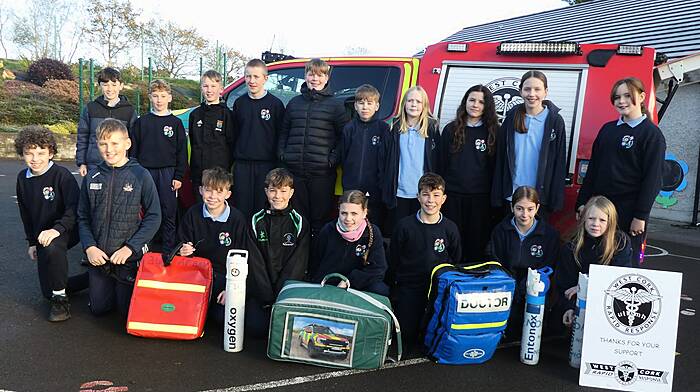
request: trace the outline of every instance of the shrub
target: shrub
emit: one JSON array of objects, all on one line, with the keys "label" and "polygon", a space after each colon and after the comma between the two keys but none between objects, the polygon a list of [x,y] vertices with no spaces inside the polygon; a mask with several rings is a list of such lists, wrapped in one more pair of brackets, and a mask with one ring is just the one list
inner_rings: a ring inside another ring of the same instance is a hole
[{"label": "shrub", "polygon": [[47,97],[65,101],[76,105],[79,103],[78,98],[78,82],[71,80],[57,80],[49,79],[43,86],[43,92]]},{"label": "shrub", "polygon": [[47,58],[42,58],[31,64],[28,69],[28,73],[29,81],[42,87],[46,81],[51,79],[64,80],[74,80],[72,72],[68,65],[60,61]]},{"label": "shrub", "polygon": [[9,80],[4,82],[3,86],[6,93],[9,97],[24,95],[40,95],[42,92],[42,88],[34,84],[17,80]]},{"label": "shrub", "polygon": [[77,134],[77,123],[70,121],[61,121],[57,123],[50,125],[43,125],[51,131],[56,134],[66,135],[73,134]]}]

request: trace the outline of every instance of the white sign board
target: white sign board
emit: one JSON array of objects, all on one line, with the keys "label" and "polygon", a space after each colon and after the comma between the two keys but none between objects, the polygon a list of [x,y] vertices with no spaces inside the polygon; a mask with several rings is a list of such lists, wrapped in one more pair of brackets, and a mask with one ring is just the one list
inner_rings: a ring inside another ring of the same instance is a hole
[{"label": "white sign board", "polygon": [[595,265],[590,265],[586,315],[579,385],[627,391],[671,391],[672,387],[682,277],[682,273]]}]

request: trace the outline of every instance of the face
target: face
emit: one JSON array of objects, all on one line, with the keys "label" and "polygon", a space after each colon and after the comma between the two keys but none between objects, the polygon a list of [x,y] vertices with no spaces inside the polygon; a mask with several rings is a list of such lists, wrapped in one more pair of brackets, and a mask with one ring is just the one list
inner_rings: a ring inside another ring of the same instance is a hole
[{"label": "face", "polygon": [[439,214],[441,207],[444,203],[446,199],[446,195],[442,189],[436,189],[430,190],[425,188],[420,190],[418,194],[418,200],[420,204],[422,213],[428,216],[435,216]]},{"label": "face", "polygon": [[220,189],[204,186],[200,186],[199,191],[206,206],[209,211],[214,211],[220,208],[225,207],[225,202],[231,195],[231,191],[228,189]]},{"label": "face", "polygon": [[537,78],[531,77],[524,82],[520,93],[525,102],[526,109],[533,110],[539,110],[543,108],[543,102],[547,95],[548,90],[545,86],[543,81]]},{"label": "face", "polygon": [[420,93],[414,90],[407,95],[405,104],[404,109],[408,118],[411,119],[418,119],[423,111],[424,103]]},{"label": "face", "polygon": [[362,99],[358,101],[355,101],[354,106],[358,114],[359,118],[363,121],[369,121],[379,109],[379,103],[372,99]]},{"label": "face", "polygon": [[363,209],[361,205],[352,203],[341,203],[339,209],[339,218],[345,227],[349,230],[353,230],[357,228],[366,217],[367,213],[367,209]]},{"label": "face", "polygon": [[217,103],[219,100],[223,89],[221,83],[206,77],[203,77],[201,81],[201,90],[204,98],[207,103]]},{"label": "face", "polygon": [[109,81],[105,82],[99,82],[104,97],[107,101],[111,101],[116,99],[123,88],[123,84],[119,81]]},{"label": "face", "polygon": [[483,114],[484,108],[484,92],[474,91],[469,94],[467,99],[466,108],[467,114],[470,120],[475,121],[480,120]]},{"label": "face", "polygon": [[127,151],[131,146],[131,141],[127,135],[121,132],[113,132],[105,138],[100,139],[97,143],[100,154],[106,163],[111,166],[121,166],[128,160],[127,155]]},{"label": "face", "polygon": [[314,90],[322,90],[326,85],[329,79],[329,75],[321,73],[315,73],[312,71],[308,71],[305,76],[305,82],[307,83],[307,87]]},{"label": "face", "polygon": [[36,146],[24,148],[23,154],[23,158],[25,162],[30,169],[32,173],[36,174],[44,172],[47,168],[51,159],[53,158],[53,155],[48,148],[44,148]]},{"label": "face", "polygon": [[284,186],[280,187],[266,187],[265,190],[268,202],[273,210],[282,210],[288,207],[290,199],[294,193],[294,189],[289,186]]},{"label": "face", "polygon": [[608,225],[608,216],[599,209],[593,206],[588,211],[584,225],[586,231],[590,236],[594,238],[598,238],[606,232]]},{"label": "face", "polygon": [[150,92],[149,96],[153,109],[157,113],[162,113],[167,112],[168,106],[172,100],[172,95],[166,91],[155,91],[151,93]]},{"label": "face", "polygon": [[268,79],[268,75],[266,75],[262,67],[245,67],[245,79],[246,85],[250,94],[254,96],[261,94],[264,90],[264,85]]},{"label": "face", "polygon": [[516,223],[522,227],[530,227],[534,222],[535,217],[540,205],[526,199],[521,199],[516,202],[512,207]]},{"label": "face", "polygon": [[631,91],[626,84],[623,84],[618,87],[615,94],[614,103],[615,108],[624,119],[634,119],[640,117],[642,114],[642,107],[645,97],[645,93],[639,93],[635,91]]}]

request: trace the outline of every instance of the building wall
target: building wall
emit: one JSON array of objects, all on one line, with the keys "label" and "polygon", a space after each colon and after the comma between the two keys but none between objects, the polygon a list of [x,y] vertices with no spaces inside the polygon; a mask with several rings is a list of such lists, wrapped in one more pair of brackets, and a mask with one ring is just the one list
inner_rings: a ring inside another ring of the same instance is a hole
[{"label": "building wall", "polygon": [[[676,94],[668,110],[659,125],[664,134],[667,145],[667,154],[672,153],[680,160],[685,162],[688,166],[688,172],[685,176],[687,184],[684,190],[673,192],[669,199],[661,200],[658,196],[651,213],[652,217],[687,223],[691,222],[692,216],[698,166],[698,154],[700,147],[700,71],[695,71],[686,74],[683,82]],[[659,91],[659,96],[665,96],[665,91]]]}]

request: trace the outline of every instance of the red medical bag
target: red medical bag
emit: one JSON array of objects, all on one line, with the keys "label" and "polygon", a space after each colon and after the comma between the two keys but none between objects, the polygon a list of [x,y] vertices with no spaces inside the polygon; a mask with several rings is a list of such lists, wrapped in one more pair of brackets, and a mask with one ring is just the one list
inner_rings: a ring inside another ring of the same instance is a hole
[{"label": "red medical bag", "polygon": [[158,253],[146,253],[142,259],[137,274],[127,320],[127,332],[133,335],[150,338],[159,338],[181,340],[192,340],[202,336],[210,298],[212,279],[212,269],[210,261],[204,258],[173,256],[176,251],[167,258]]}]

